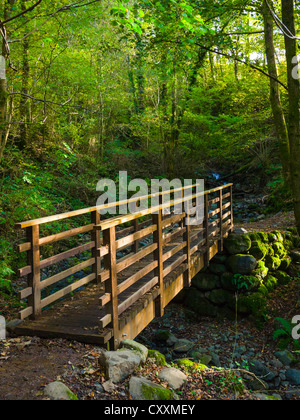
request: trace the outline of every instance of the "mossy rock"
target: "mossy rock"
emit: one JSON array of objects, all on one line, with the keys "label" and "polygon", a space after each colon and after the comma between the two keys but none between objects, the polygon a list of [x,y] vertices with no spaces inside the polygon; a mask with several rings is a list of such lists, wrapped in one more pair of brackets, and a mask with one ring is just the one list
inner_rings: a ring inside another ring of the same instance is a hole
[{"label": "mossy rock", "polygon": [[200,292],[193,288],[189,288],[191,289],[188,289],[185,301],[185,305],[196,313],[202,316],[207,316],[216,317],[217,315],[217,310],[216,306],[209,302]]},{"label": "mossy rock", "polygon": [[209,369],[206,365],[199,363],[192,362],[190,359],[180,359],[176,361],[176,363],[179,367],[187,369],[196,368],[199,370],[204,371],[210,370]]},{"label": "mossy rock", "polygon": [[175,395],[174,392],[148,380],[146,378],[142,378],[132,377],[129,383],[129,392],[131,396],[134,400],[144,400],[148,401],[163,400],[173,400]]},{"label": "mossy rock", "polygon": [[276,277],[271,275],[268,275],[265,279],[263,284],[269,292],[274,290],[277,286],[278,285],[278,281]]},{"label": "mossy rock", "polygon": [[242,254],[245,253],[250,250],[251,246],[251,241],[250,237],[246,234],[230,234],[228,238],[224,240],[224,246],[230,255],[238,254]]},{"label": "mossy rock", "polygon": [[234,278],[234,274],[230,272],[225,272],[227,273],[223,273],[221,277],[221,285],[224,289],[229,291],[236,292],[237,290],[237,289]]},{"label": "mossy rock", "polygon": [[285,238],[283,233],[277,230],[273,231],[272,234],[274,234],[276,237],[277,241],[282,242],[283,242]]},{"label": "mossy rock", "polygon": [[227,270],[226,266],[224,264],[212,263],[209,266],[209,271],[214,274],[216,275],[220,275],[226,272]]},{"label": "mossy rock", "polygon": [[[249,275],[240,275],[238,274],[234,276],[234,281],[236,285],[238,291],[245,292],[256,290],[261,284],[261,279],[255,276]],[[230,299],[226,300],[229,301],[229,300]]]},{"label": "mossy rock", "polygon": [[180,359],[176,361],[176,364],[180,367],[188,369],[190,368],[194,368],[196,365],[197,364],[189,359]]},{"label": "mossy rock", "polygon": [[222,305],[226,303],[230,300],[232,299],[232,295],[229,291],[221,289],[216,289],[206,294],[206,298],[211,302],[216,305]]},{"label": "mossy rock", "polygon": [[298,251],[294,251],[290,253],[290,255],[292,259],[293,263],[298,264],[300,264],[300,252]]},{"label": "mossy rock", "polygon": [[271,243],[273,243],[277,241],[277,237],[276,234],[270,232],[269,234],[268,232],[268,241]]},{"label": "mossy rock", "polygon": [[265,259],[265,264],[268,269],[272,271],[277,271],[279,268],[281,264],[281,259],[275,256],[271,257],[273,256],[268,255]]},{"label": "mossy rock", "polygon": [[256,242],[252,242],[252,245],[250,250],[249,253],[256,258],[257,261],[260,261],[264,259],[268,253],[268,247],[264,244],[262,242],[254,241]]},{"label": "mossy rock", "polygon": [[267,268],[265,264],[263,261],[259,261],[257,267],[252,273],[252,275],[262,280],[268,275],[269,271],[268,266]]},{"label": "mossy rock", "polygon": [[170,331],[166,330],[157,330],[154,335],[153,337],[153,341],[158,343],[162,343],[173,346],[177,339],[176,338]]},{"label": "mossy rock", "polygon": [[261,239],[260,235],[256,232],[250,232],[252,233],[248,233],[248,237],[250,238],[252,242],[260,242],[261,240]]},{"label": "mossy rock", "polygon": [[257,261],[253,256],[249,255],[237,254],[239,255],[233,255],[228,258],[228,265],[233,273],[236,274],[250,274],[256,269],[257,265]]},{"label": "mossy rock", "polygon": [[272,246],[273,249],[276,256],[277,256],[281,259],[286,256],[287,252],[284,246],[281,242],[275,242]]},{"label": "mossy rock", "polygon": [[273,247],[269,245],[268,247],[267,245],[267,252],[268,250],[267,255],[274,257],[272,256],[275,256],[275,252],[273,248],[271,248]]},{"label": "mossy rock", "polygon": [[288,256],[286,257],[285,258],[281,260],[281,264],[279,268],[280,271],[284,271],[288,270],[288,269],[290,266],[292,262],[292,261],[291,257]]},{"label": "mossy rock", "polygon": [[140,357],[142,362],[145,363],[147,359],[148,355],[148,349],[143,345],[132,340],[127,340],[129,339],[121,341],[121,345],[122,349],[125,349],[133,351],[136,354]]},{"label": "mossy rock", "polygon": [[148,359],[154,359],[157,366],[163,366],[161,367],[167,366],[167,363],[164,355],[161,353],[155,350],[149,350],[148,355]]},{"label": "mossy rock", "polygon": [[267,244],[269,241],[269,237],[267,232],[258,232],[258,234],[260,238],[261,241]]},{"label": "mossy rock", "polygon": [[286,285],[290,283],[292,279],[286,272],[282,271],[278,271],[276,272],[276,276],[279,285]]},{"label": "mossy rock", "polygon": [[193,278],[192,282],[192,286],[196,287],[198,290],[207,291],[215,289],[218,285],[219,283],[219,279],[218,275],[210,273],[206,271],[207,272],[202,272]]},{"label": "mossy rock", "polygon": [[264,317],[266,309],[266,297],[264,296],[260,293],[256,292],[248,296],[240,296],[238,300],[237,307],[238,312],[242,314],[249,315],[253,315],[254,319],[261,320],[263,316]]},{"label": "mossy rock", "polygon": [[288,239],[286,239],[283,244],[284,246],[287,251],[288,252],[289,252],[294,249],[294,244],[292,240]]}]

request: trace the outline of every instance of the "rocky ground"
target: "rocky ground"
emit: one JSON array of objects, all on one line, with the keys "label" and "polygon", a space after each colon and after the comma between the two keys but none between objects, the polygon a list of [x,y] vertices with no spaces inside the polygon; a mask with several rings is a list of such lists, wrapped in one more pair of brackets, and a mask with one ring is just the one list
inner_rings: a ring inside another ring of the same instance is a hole
[{"label": "rocky ground", "polygon": [[[295,353],[278,349],[272,337],[274,329],[274,318],[270,317],[261,330],[246,320],[239,322],[206,318],[198,319],[190,312],[178,305],[170,305],[167,309],[164,317],[151,323],[136,340],[152,349],[156,349],[165,354],[167,363],[185,373],[188,379],[177,393],[181,400],[210,399],[255,399],[262,398],[262,393],[284,399],[300,399],[300,364]],[[60,340],[44,340],[37,338],[20,337],[8,339],[0,344],[0,400],[31,400],[48,399],[43,392],[45,386],[54,381],[60,381],[67,385],[80,400],[129,400],[129,377],[117,385],[107,384],[104,369],[99,362],[101,351],[98,347]],[[294,315],[299,301],[300,293],[299,282],[295,280],[288,288],[282,286],[271,295],[269,304],[275,316]],[[163,368],[150,360],[143,366],[138,368],[135,375],[144,377],[168,387],[167,383],[159,379],[159,374]],[[215,368],[203,372],[196,368],[187,368],[176,365],[181,358],[187,358],[192,361],[199,361],[208,366],[222,367],[221,371]],[[242,376],[246,384],[253,392],[244,389],[239,393],[236,386],[239,376]],[[160,331],[167,331],[171,336],[171,340],[167,340]]]}]

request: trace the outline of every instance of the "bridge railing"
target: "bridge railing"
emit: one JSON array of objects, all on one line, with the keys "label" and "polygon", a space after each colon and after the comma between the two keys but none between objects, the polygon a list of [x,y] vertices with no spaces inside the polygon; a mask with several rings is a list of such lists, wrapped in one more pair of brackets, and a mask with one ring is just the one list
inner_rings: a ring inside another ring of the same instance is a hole
[{"label": "bridge railing", "polygon": [[[27,265],[19,270],[19,278],[27,277],[27,286],[20,293],[20,298],[26,301],[27,307],[19,312],[20,319],[37,319],[44,310],[55,302],[94,281],[104,288],[104,293],[100,300],[100,307],[105,308],[106,315],[101,319],[100,327],[112,329],[114,338],[118,336],[118,317],[126,311],[141,297],[147,293],[154,287],[159,287],[159,297],[157,301],[157,315],[162,315],[165,306],[163,295],[164,279],[174,271],[180,264],[188,264],[185,274],[187,286],[191,282],[190,269],[192,256],[197,252],[207,253],[207,263],[209,262],[208,249],[210,241],[217,237],[222,248],[222,237],[233,226],[232,197],[232,183],[218,188],[177,200],[162,204],[164,193],[154,194],[143,197],[140,200],[148,200],[159,195],[161,204],[157,208],[156,214],[152,214],[155,209],[151,208],[139,213],[115,217],[101,221],[100,210],[112,208],[115,204],[107,204],[100,207],[92,207],[30,221],[18,223],[17,227],[26,231],[26,241],[18,246],[18,252],[27,252]],[[199,225],[189,225],[186,213],[172,215],[175,204],[186,201],[195,201],[201,194],[204,199],[204,209],[198,208],[197,211],[204,210],[204,218]],[[75,220],[79,217],[83,225],[78,227],[78,220],[76,227],[55,234],[43,236],[43,227],[54,226],[65,220]],[[64,248],[54,255],[43,258],[43,247],[54,244],[63,244]],[[131,287],[147,276],[151,279],[145,282],[131,295],[123,297]],[[44,271],[54,265],[58,272],[47,276]],[[135,202],[135,198],[115,203],[119,206]],[[164,209],[171,206],[171,214],[164,216]],[[65,240],[75,240],[76,246],[68,245]],[[79,255],[85,255],[85,259],[75,260]],[[143,263],[141,269],[134,266],[139,262]],[[132,266],[134,273],[127,274]],[[181,188],[184,197],[184,190],[191,187]],[[197,186],[193,185],[193,192]],[[79,273],[81,278],[76,277]]]},{"label": "bridge railing", "polygon": [[[20,293],[20,299],[27,301],[27,308],[19,312],[19,316],[22,320],[29,317],[35,319],[41,315],[43,309],[60,299],[95,280],[100,283],[101,263],[98,250],[101,246],[102,239],[99,231],[93,228],[100,223],[100,211],[131,203],[137,199],[130,199],[115,203],[87,208],[19,223],[15,226],[25,231],[25,242],[16,248],[19,253],[26,253],[27,265],[18,270],[19,278],[27,277],[27,286]],[[72,261],[84,253],[88,254],[88,258],[67,268],[60,268],[57,274],[51,275],[47,278],[42,278],[42,272],[49,271],[49,267],[60,264],[65,266],[66,261]],[[43,227],[62,230],[57,224],[65,221],[77,221],[76,227],[51,235],[43,236]],[[56,244],[63,245],[64,250],[47,258],[43,257],[44,246]],[[137,226],[138,221],[134,219],[131,226],[116,233],[116,237],[120,237],[133,232],[144,225]],[[92,272],[76,281],[72,281],[72,277],[88,270]],[[145,195],[142,199],[149,200],[157,196],[162,197],[165,193]],[[137,251],[139,244],[139,236],[137,235],[133,244],[133,250]],[[77,242],[75,248],[65,242],[71,239]],[[66,285],[65,279],[71,279],[71,284]],[[123,246],[127,247],[128,241],[123,240]],[[83,225],[78,227],[78,217]],[[57,290],[53,291],[54,286]]]},{"label": "bridge railing", "polygon": [[[126,310],[130,311],[134,304],[154,288],[158,289],[158,295],[155,302],[155,315],[158,317],[162,316],[166,305],[164,291],[165,281],[179,266],[183,267],[185,286],[191,286],[192,257],[197,253],[202,253],[208,266],[210,258],[210,246],[218,240],[221,250],[223,246],[223,238],[232,228],[233,224],[232,199],[232,183],[212,190],[200,193],[178,200],[174,200],[169,203],[159,205],[158,207],[145,210],[139,213],[116,217],[102,222],[95,228],[103,233],[103,244],[99,250],[99,254],[104,260],[104,268],[101,273],[101,280],[105,285],[105,293],[100,299],[100,304],[107,314],[100,320],[100,328],[110,328],[114,348],[118,348],[120,340],[120,317]],[[150,216],[149,226],[142,228],[138,222],[136,232],[119,240],[116,239],[117,228],[122,224],[137,221],[144,216]],[[118,260],[117,255],[119,250],[149,235],[153,235],[151,241],[140,249]],[[188,213],[184,212],[174,215],[172,211],[177,203],[192,202],[198,218],[194,218],[192,224]],[[171,207],[171,214],[164,216],[164,209]],[[140,284],[130,293],[126,293],[135,284]],[[201,197],[205,200],[199,201],[196,207],[197,199]],[[140,269],[137,264],[143,261]],[[147,326],[147,321],[142,321]]]}]

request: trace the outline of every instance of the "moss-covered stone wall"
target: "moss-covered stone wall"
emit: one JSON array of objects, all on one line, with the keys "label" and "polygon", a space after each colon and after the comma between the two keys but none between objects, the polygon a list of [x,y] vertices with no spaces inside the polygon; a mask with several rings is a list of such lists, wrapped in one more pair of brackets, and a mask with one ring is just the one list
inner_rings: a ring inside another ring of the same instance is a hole
[{"label": "moss-covered stone wall", "polygon": [[188,308],[203,316],[224,317],[234,318],[237,313],[242,316],[252,316],[256,318],[263,318],[268,296],[278,285],[287,285],[300,269],[300,253],[296,250],[300,245],[296,230],[292,229],[285,232],[274,231],[270,233],[261,232],[249,233],[231,233],[224,243],[224,252],[218,254],[211,262],[209,267],[198,274],[192,281],[192,287],[186,290],[181,297]]}]

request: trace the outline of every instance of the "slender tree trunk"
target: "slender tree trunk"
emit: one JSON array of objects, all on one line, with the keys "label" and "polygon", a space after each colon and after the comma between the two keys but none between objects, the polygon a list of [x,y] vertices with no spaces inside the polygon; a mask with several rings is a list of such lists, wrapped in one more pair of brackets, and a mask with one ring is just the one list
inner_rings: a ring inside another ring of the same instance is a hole
[{"label": "slender tree trunk", "polygon": [[[288,130],[285,117],[281,101],[279,86],[277,82],[273,79],[270,79],[270,99],[274,121],[279,142],[281,159],[283,170],[283,174],[286,186],[290,186],[290,167],[289,162],[290,156]],[[264,1],[262,10],[264,21],[265,42],[266,54],[269,75],[278,80],[278,72],[276,62],[275,48],[274,46],[273,19],[265,0]]]},{"label": "slender tree trunk", "polygon": [[[8,137],[8,131],[6,118],[7,104],[7,91],[6,72],[4,68],[4,74],[0,76],[0,161],[2,160],[7,141]],[[14,0],[5,0],[3,8],[3,20],[5,20],[10,16],[10,12],[14,4]],[[7,57],[7,53],[5,45],[5,42],[1,36],[0,50],[2,56],[4,59]]]},{"label": "slender tree trunk", "polygon": [[[21,118],[22,122],[20,126],[20,135],[25,144],[27,144],[27,126],[29,119],[29,103],[28,98],[21,96],[20,105],[20,110]],[[23,42],[23,58],[22,87],[22,91],[25,95],[29,93],[28,85],[29,81],[29,70],[30,72],[28,54],[29,46],[28,37]]]},{"label": "slender tree trunk", "polygon": [[[290,160],[291,182],[293,194],[295,216],[298,231],[300,235],[300,114],[299,110],[300,96],[300,88],[299,79],[294,76],[294,67],[299,65],[297,54],[298,53],[297,40],[285,35],[285,43],[287,67],[289,110],[289,125],[288,129],[290,150]],[[295,35],[294,0],[282,0],[282,20],[284,25],[289,29],[291,33]]]}]

